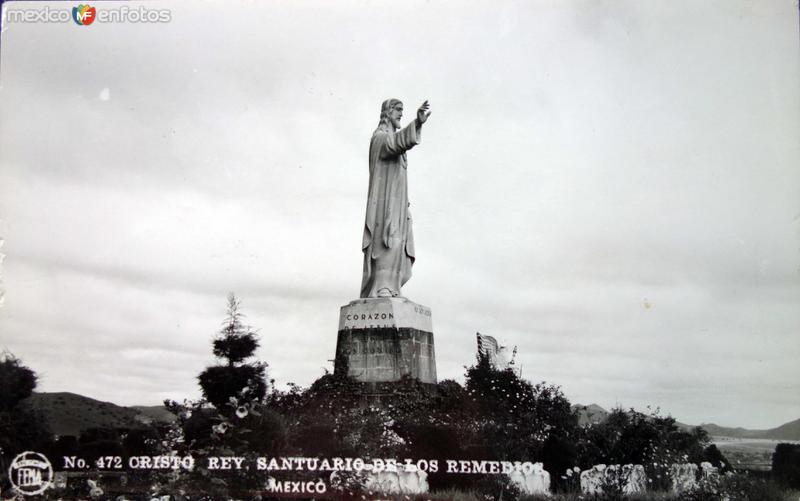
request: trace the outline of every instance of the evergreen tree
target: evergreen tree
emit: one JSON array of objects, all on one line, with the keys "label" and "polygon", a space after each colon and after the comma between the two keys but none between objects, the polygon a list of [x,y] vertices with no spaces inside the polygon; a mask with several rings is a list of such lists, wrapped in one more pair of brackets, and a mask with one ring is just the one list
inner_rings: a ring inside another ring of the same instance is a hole
[{"label": "evergreen tree", "polygon": [[198,377],[204,399],[199,401],[165,401],[165,407],[178,418],[164,433],[165,453],[176,451],[183,455],[191,455],[198,459],[199,465],[192,470],[165,478],[162,487],[165,493],[202,492],[210,497],[204,499],[232,499],[246,492],[263,489],[264,477],[258,471],[246,469],[230,471],[223,475],[204,464],[205,458],[222,455],[236,455],[247,458],[245,462],[254,462],[258,455],[279,455],[285,442],[284,432],[285,427],[281,416],[266,407],[265,398],[267,387],[265,362],[249,361],[259,346],[259,340],[255,331],[245,324],[240,301],[231,293],[228,297],[227,315],[220,330],[212,341],[213,353],[221,363],[206,368]]},{"label": "evergreen tree", "polygon": [[245,362],[248,358],[252,357],[259,345],[257,334],[248,326],[243,323],[244,315],[241,311],[241,302],[231,293],[228,297],[228,307],[227,316],[217,338],[213,342],[213,354],[223,360],[223,364],[209,367],[200,374],[198,378],[204,397],[221,412],[231,408],[235,409],[242,401],[253,402],[262,400],[267,389],[265,377],[266,364],[261,362]]}]

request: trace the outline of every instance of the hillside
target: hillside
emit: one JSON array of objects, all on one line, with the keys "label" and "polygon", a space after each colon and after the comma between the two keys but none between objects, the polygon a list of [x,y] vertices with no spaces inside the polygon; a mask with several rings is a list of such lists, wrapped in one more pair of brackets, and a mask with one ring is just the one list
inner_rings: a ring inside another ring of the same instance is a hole
[{"label": "hillside", "polygon": [[35,393],[22,403],[42,414],[54,434],[79,436],[81,431],[91,428],[140,428],[153,421],[167,421],[167,411],[161,407],[147,407],[129,408],[68,392],[58,392],[56,393]]},{"label": "hillside", "polygon": [[765,431],[761,430],[748,430],[740,427],[734,428],[721,426],[711,423],[704,423],[699,425],[706,430],[711,436],[720,436],[736,438],[763,438]]},{"label": "hillside", "polygon": [[737,438],[762,439],[785,440],[800,440],[800,419],[783,424],[776,428],[765,430],[750,430],[738,427],[737,428],[723,427],[712,423],[708,424],[702,424],[701,426],[708,431],[710,435]]},{"label": "hillside", "polygon": [[572,410],[578,412],[579,425],[583,426],[591,424],[603,423],[610,413],[595,403],[587,406],[576,404],[572,406]]},{"label": "hillside", "polygon": [[776,428],[766,431],[766,438],[781,440],[800,440],[800,419],[798,419],[784,424]]},{"label": "hillside", "polygon": [[176,416],[170,412],[163,406],[133,406],[128,408],[136,411],[138,415],[137,419],[148,424],[152,422],[172,422],[176,420]]}]

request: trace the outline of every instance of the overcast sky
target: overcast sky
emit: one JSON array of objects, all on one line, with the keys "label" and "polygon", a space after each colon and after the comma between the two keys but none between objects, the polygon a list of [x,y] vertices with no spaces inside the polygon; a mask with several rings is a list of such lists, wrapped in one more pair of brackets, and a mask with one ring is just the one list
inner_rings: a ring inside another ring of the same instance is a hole
[{"label": "overcast sky", "polygon": [[[368,177],[367,152],[383,98],[404,100],[407,120],[426,98],[433,110],[418,147],[409,153],[409,187],[418,261],[404,295],[432,309],[439,378],[463,380],[464,366],[474,362],[476,330],[517,348],[524,378],[558,384],[573,403],[660,409],[684,422],[769,428],[800,417],[800,57],[796,1],[403,2],[298,0],[265,2],[125,3],[172,10],[170,23],[3,23],[0,65],[0,236],[4,237],[3,307],[0,311],[0,344],[41,374],[39,391],[68,391],[129,406],[199,396],[196,375],[213,360],[210,342],[224,318],[227,292],[239,294],[247,319],[262,335],[258,354],[278,382],[307,385],[332,366],[339,309],[359,295],[362,263],[361,242]],[[40,9],[48,3],[5,3],[5,7]],[[123,5],[104,1],[98,10]]]}]

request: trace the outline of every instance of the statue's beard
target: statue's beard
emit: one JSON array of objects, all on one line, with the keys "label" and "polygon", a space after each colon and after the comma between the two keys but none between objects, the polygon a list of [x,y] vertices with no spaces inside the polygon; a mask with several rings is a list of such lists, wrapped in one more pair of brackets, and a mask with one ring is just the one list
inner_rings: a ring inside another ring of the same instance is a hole
[{"label": "statue's beard", "polygon": [[390,121],[394,129],[399,129],[401,128],[399,119],[397,119],[391,118]]}]

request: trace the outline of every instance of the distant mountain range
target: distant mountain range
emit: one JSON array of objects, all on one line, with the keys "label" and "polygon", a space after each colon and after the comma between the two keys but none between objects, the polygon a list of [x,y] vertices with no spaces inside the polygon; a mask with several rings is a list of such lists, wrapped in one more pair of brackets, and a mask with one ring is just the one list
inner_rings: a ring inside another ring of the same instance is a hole
[{"label": "distant mountain range", "polygon": [[800,418],[772,429],[766,430],[750,430],[742,428],[731,428],[719,426],[715,424],[700,424],[711,436],[721,436],[737,438],[751,438],[781,440],[800,440]]},{"label": "distant mountain range", "polygon": [[[714,437],[746,438],[755,439],[787,440],[800,441],[800,418],[769,430],[750,430],[742,428],[734,428],[724,427],[711,423],[706,423],[699,425]],[[578,410],[579,424],[581,425],[601,423],[608,417],[609,412],[596,404],[585,405],[572,405],[573,410]],[[695,426],[677,422],[676,424],[681,428],[689,430],[695,428]]]},{"label": "distant mountain range", "polygon": [[[91,428],[140,428],[155,422],[171,422],[176,418],[162,406],[136,406],[126,407],[67,392],[57,393],[35,393],[25,401],[25,404],[40,412],[48,423],[54,434],[79,436],[82,431]],[[800,419],[769,430],[749,430],[742,428],[731,428],[710,424],[700,424],[712,437],[753,438],[800,441]],[[608,416],[610,412],[596,404],[572,406],[578,413],[580,425],[602,423]],[[695,426],[677,423],[682,429],[691,429]]]}]

